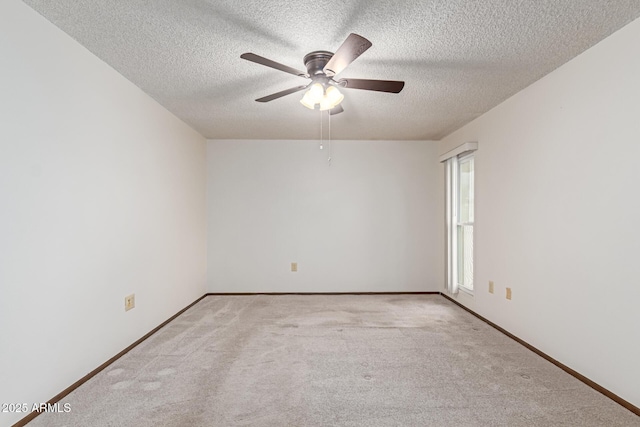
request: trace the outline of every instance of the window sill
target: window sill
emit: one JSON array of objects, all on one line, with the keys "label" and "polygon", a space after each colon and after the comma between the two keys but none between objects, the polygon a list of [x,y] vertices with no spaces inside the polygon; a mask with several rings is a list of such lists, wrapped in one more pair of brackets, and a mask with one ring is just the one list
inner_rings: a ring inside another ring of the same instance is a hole
[{"label": "window sill", "polygon": [[459,285],[458,288],[458,290],[463,292],[473,297],[474,295],[474,291],[463,286]]}]

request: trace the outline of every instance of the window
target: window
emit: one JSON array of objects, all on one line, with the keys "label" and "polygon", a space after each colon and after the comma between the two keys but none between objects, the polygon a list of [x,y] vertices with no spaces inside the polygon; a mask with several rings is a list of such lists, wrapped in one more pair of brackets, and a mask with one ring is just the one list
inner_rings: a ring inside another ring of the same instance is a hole
[{"label": "window", "polygon": [[471,291],[473,290],[473,238],[474,216],[474,158],[472,154],[458,159],[457,217],[456,231],[457,237],[457,279],[458,285],[464,289]]},{"label": "window", "polygon": [[452,293],[456,293],[461,290],[473,293],[473,267],[474,251],[473,247],[474,229],[474,151],[477,147],[477,143],[468,143],[441,157],[441,161],[446,161],[445,167],[446,173],[446,206],[447,228],[447,289]]}]

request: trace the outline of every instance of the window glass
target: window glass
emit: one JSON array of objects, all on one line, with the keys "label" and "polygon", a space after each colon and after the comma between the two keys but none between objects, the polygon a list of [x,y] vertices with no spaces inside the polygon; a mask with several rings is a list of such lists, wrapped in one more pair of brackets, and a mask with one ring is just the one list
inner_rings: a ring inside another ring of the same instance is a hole
[{"label": "window glass", "polygon": [[459,214],[457,228],[457,268],[458,284],[469,290],[473,289],[473,228],[474,218],[474,158],[472,156],[459,159],[458,178],[458,210]]},{"label": "window glass", "polygon": [[459,222],[464,223],[472,223],[474,220],[474,161],[473,157],[472,157],[460,161],[459,168],[459,180],[458,180],[460,189],[459,192]]},{"label": "window glass", "polygon": [[457,238],[458,243],[457,246],[458,251],[457,256],[457,260],[458,280],[459,284],[467,289],[472,290],[473,288],[473,225],[458,225]]}]

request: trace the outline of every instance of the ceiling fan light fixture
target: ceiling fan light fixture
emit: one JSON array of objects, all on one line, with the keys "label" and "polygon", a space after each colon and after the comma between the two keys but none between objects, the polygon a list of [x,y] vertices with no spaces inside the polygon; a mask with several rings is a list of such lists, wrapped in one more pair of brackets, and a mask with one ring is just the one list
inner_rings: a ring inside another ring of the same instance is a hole
[{"label": "ceiling fan light fixture", "polygon": [[330,110],[340,104],[344,98],[344,96],[335,86],[329,86],[325,92],[323,84],[318,83],[314,83],[308,91],[304,95],[300,102],[306,107],[310,109],[316,109],[316,105],[319,105],[319,110],[322,111]]},{"label": "ceiling fan light fixture", "polygon": [[324,87],[321,83],[316,82],[311,85],[304,95],[300,102],[306,107],[310,109],[315,109],[316,104],[320,104],[326,99]]},{"label": "ceiling fan light fixture", "polygon": [[308,94],[310,98],[309,97],[310,101],[314,104],[318,104],[323,100],[325,93],[323,85],[320,83],[313,83],[305,96]]},{"label": "ceiling fan light fixture", "polygon": [[344,98],[344,95],[339,91],[337,87],[333,86],[329,86],[326,91],[325,95],[325,99],[328,100],[331,105],[330,109],[340,104]]},{"label": "ceiling fan light fixture", "polygon": [[310,94],[308,90],[300,101],[301,104],[310,109],[315,109],[315,103],[314,103]]},{"label": "ceiling fan light fixture", "polygon": [[319,111],[325,111],[331,109],[332,107],[328,99],[325,97],[320,103]]},{"label": "ceiling fan light fixture", "polygon": [[326,91],[325,95],[323,99],[320,103],[320,110],[323,111],[332,109],[341,103],[344,98],[344,96],[337,88],[333,86],[329,86]]}]

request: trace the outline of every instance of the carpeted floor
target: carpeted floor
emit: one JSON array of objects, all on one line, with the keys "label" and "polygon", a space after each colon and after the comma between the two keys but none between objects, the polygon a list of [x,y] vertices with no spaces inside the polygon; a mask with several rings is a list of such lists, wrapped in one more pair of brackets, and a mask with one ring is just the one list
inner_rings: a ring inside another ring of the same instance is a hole
[{"label": "carpeted floor", "polygon": [[582,383],[438,295],[392,295],[284,296],[209,296],[65,398],[62,402],[71,404],[71,413],[46,413],[36,418],[29,426],[455,426],[640,426],[640,418]]}]

